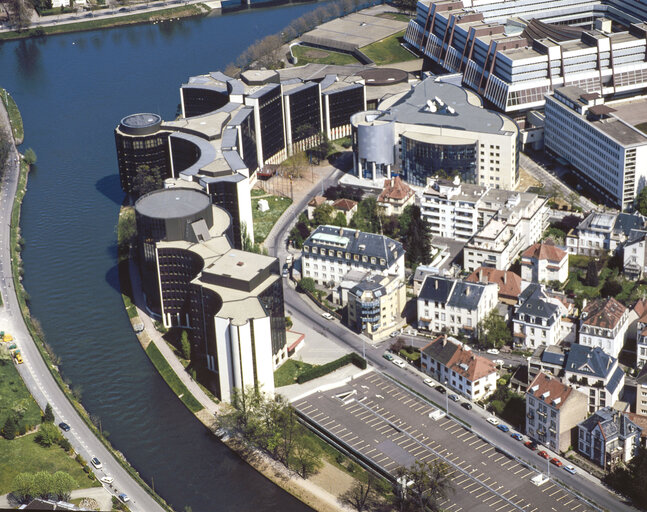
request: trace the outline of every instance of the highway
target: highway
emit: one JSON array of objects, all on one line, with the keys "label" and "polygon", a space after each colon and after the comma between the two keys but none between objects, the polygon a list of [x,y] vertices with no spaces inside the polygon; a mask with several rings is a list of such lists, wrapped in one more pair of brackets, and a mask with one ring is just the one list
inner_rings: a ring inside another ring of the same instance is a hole
[{"label": "highway", "polygon": [[[326,320],[308,299],[298,293],[289,281],[285,279],[284,294],[286,313],[319,333],[339,341],[358,353],[365,354],[368,363],[379,371],[389,375],[405,386],[439,404],[444,404],[447,397],[423,384],[420,372],[409,366],[401,369],[381,357],[388,345],[389,341],[372,345],[365,337],[358,335],[336,321]],[[475,407],[470,411],[457,407],[450,407],[450,412],[460,419],[471,425],[476,433],[515,457],[525,461],[541,470],[545,467],[542,459],[506,434],[488,424],[484,419],[489,415],[479,407]],[[604,509],[615,512],[633,512],[638,510],[626,503],[608,490],[596,479],[579,471],[577,475],[571,475],[562,470],[558,477],[560,481],[575,489],[591,502]],[[287,235],[299,214],[313,195],[319,191],[319,187],[315,187],[311,193],[300,201],[289,214],[282,216],[268,243],[269,252],[284,262],[287,254],[286,243]],[[329,179],[340,175],[336,173],[330,173]],[[306,329],[306,341],[309,336]],[[555,476],[551,470],[551,477]]]},{"label": "highway", "polygon": [[[89,462],[92,457],[97,457],[102,463],[103,469],[94,471],[98,479],[110,474],[114,479],[112,485],[103,485],[115,496],[125,492],[130,499],[129,508],[134,511],[160,512],[164,510],[126,471],[88,427],[69,401],[49,371],[28,331],[20,312],[11,273],[10,244],[10,219],[12,206],[16,191],[19,174],[19,155],[13,144],[0,190],[2,206],[0,213],[0,291],[4,305],[0,309],[0,329],[13,335],[15,341],[23,356],[24,363],[16,366],[28,389],[43,410],[48,402],[53,408],[57,424],[62,421],[71,426],[70,431],[64,434],[76,451]],[[0,109],[0,129],[5,129],[9,124],[4,107]]]}]

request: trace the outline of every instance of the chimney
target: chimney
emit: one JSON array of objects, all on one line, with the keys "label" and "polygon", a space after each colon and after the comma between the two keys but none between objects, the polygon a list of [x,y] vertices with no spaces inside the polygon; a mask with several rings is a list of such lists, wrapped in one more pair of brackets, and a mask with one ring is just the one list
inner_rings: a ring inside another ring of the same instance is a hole
[{"label": "chimney", "polygon": [[503,283],[506,284],[507,284],[507,271],[504,271],[503,276]]},{"label": "chimney", "polygon": [[339,232],[339,233],[340,238],[343,234],[343,227],[340,227]]},{"label": "chimney", "polygon": [[445,336],[443,336],[442,341],[442,346],[445,347],[447,343],[447,337]]},{"label": "chimney", "polygon": [[483,282],[484,278],[483,277],[483,272],[482,267],[479,271],[479,282]]},{"label": "chimney", "polygon": [[434,281],[434,285],[435,289],[438,289],[438,281],[436,278]]},{"label": "chimney", "polygon": [[357,240],[359,237],[359,230],[356,230],[354,236]]}]

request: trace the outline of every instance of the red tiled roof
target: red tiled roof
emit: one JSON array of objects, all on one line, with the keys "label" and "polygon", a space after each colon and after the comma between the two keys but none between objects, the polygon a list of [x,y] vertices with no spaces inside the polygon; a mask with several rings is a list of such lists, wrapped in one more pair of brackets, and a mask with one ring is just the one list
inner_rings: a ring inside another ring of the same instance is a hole
[{"label": "red tiled roof", "polygon": [[326,198],[322,196],[314,196],[308,203],[309,206],[318,206],[326,202]]},{"label": "red tiled roof", "polygon": [[625,306],[620,303],[613,297],[596,300],[587,305],[582,311],[582,324],[608,329],[613,329],[621,320],[626,310]]},{"label": "red tiled roof", "polygon": [[377,201],[380,202],[385,202],[392,200],[403,201],[410,197],[414,192],[407,184],[403,182],[399,176],[392,179],[386,179],[384,183],[384,188],[380,194]]},{"label": "red tiled roof", "polygon": [[644,322],[642,323],[647,323],[647,299],[639,299],[634,306],[634,310],[638,317],[639,321]]},{"label": "red tiled roof", "polygon": [[355,207],[356,207],[358,203],[349,199],[345,199],[343,198],[337,200],[332,204],[333,208],[338,209],[336,210],[350,211]]},{"label": "red tiled roof", "polygon": [[469,282],[478,282],[485,281],[497,284],[499,288],[499,295],[502,296],[517,298],[521,292],[521,277],[517,274],[511,271],[502,271],[495,268],[480,266],[465,279]]},{"label": "red tiled roof", "polygon": [[538,260],[547,260],[559,263],[567,256],[566,252],[552,244],[546,243],[535,243],[522,253],[522,258],[534,258]]},{"label": "red tiled roof", "polygon": [[447,339],[446,336],[441,335],[427,345],[421,350],[434,359],[439,361],[448,368],[472,382],[496,372],[496,367],[494,363],[488,359],[477,355],[468,348],[463,345],[459,345]]},{"label": "red tiled roof", "polygon": [[[557,379],[540,372],[527,389],[527,394],[531,395],[537,399],[542,401],[558,409],[560,409],[568,399],[570,395],[574,390],[570,387],[562,383]],[[559,399],[556,404],[556,399]]]},{"label": "red tiled roof", "polygon": [[635,413],[627,412],[625,413],[630,420],[637,425],[642,428],[641,434],[641,438],[647,438],[647,416]]}]

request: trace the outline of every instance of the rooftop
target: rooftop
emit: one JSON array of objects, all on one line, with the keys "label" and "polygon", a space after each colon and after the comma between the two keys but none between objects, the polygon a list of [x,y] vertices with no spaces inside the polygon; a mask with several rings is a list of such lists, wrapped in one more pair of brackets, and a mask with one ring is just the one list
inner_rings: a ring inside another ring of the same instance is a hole
[{"label": "rooftop", "polygon": [[469,381],[473,382],[496,372],[496,367],[494,363],[487,358],[474,354],[471,349],[453,338],[442,335],[437,338],[421,349],[421,352],[444,365]]},{"label": "rooftop", "polygon": [[614,329],[621,321],[627,309],[627,308],[612,297],[604,299],[598,299],[593,301],[583,308],[581,315],[581,324],[589,326],[607,329]]},{"label": "rooftop", "polygon": [[641,428],[637,425],[625,414],[610,407],[604,407],[595,412],[585,420],[578,424],[579,428],[583,428],[588,432],[593,432],[597,426],[607,443],[617,438],[623,440],[629,437],[636,435],[640,436]]},{"label": "rooftop", "polygon": [[612,373],[617,366],[617,359],[605,353],[601,348],[597,347],[593,348],[578,344],[572,344],[566,358],[565,371],[572,373],[599,378],[605,380],[610,377]]},{"label": "rooftop", "polygon": [[498,286],[498,293],[500,297],[502,296],[516,299],[521,292],[521,277],[517,274],[511,271],[502,271],[492,267],[486,267],[480,266],[465,279],[470,282],[484,282],[493,283]]},{"label": "rooftop", "polygon": [[572,394],[579,392],[570,387],[562,383],[556,378],[549,376],[542,372],[540,372],[529,386],[527,390],[527,395],[531,395],[536,399],[559,410],[565,404]]},{"label": "rooftop", "polygon": [[565,258],[567,257],[567,253],[553,244],[545,243],[535,243],[522,253],[522,258],[529,258],[539,260],[546,260],[557,263],[561,262]]},{"label": "rooftop", "polygon": [[210,197],[204,192],[192,189],[178,188],[163,189],[154,191],[139,198],[135,204],[135,208],[138,214],[151,218],[166,219],[182,218],[197,214],[205,210],[210,205]]},{"label": "rooftop", "polygon": [[377,200],[379,204],[380,202],[403,201],[414,195],[414,191],[397,175],[394,179],[386,179],[384,183],[384,187]]}]

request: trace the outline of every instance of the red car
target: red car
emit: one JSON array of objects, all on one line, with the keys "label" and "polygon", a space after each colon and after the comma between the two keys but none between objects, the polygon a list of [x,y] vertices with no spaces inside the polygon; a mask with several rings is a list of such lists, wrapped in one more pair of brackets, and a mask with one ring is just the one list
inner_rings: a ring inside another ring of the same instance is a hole
[{"label": "red car", "polygon": [[556,466],[558,467],[562,467],[563,465],[563,463],[556,457],[554,458],[552,458],[550,462]]},{"label": "red car", "polygon": [[543,451],[539,451],[538,454],[539,456],[547,460],[551,458],[550,457],[549,455],[546,451],[542,450]]},{"label": "red car", "polygon": [[537,450],[537,443],[529,440],[524,443],[525,446],[530,449],[534,451]]}]

